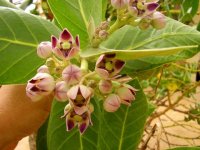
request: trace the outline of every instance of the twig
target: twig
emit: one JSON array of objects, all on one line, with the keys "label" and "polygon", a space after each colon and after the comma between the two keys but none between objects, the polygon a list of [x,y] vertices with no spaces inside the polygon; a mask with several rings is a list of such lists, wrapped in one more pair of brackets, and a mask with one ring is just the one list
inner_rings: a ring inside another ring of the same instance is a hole
[{"label": "twig", "polygon": [[146,150],[147,146],[148,148],[148,143],[154,134],[156,130],[157,126],[156,127],[156,123],[151,130],[151,132],[149,133],[147,138],[145,142],[144,140],[144,143],[141,148],[140,150]]},{"label": "twig", "polygon": [[167,135],[163,124],[159,116],[158,118],[160,122],[165,135],[167,142],[167,143],[170,149],[171,146],[170,145],[169,139]]},{"label": "twig", "polygon": [[156,97],[157,91],[160,84],[161,79],[163,75],[164,67],[164,65],[161,70],[161,73],[157,84],[155,90],[155,94],[153,98],[154,100]]}]

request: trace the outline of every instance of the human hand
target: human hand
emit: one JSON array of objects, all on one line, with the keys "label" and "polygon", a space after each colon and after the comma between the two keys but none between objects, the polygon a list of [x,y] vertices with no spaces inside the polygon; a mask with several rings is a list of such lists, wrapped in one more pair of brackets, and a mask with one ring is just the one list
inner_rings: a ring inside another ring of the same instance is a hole
[{"label": "human hand", "polygon": [[0,88],[0,149],[3,150],[13,150],[17,144],[20,139],[38,130],[39,127],[44,123],[47,118],[49,114],[53,97],[53,94],[50,95],[37,102],[32,102],[26,95],[26,90],[25,92],[26,85],[5,85]]}]

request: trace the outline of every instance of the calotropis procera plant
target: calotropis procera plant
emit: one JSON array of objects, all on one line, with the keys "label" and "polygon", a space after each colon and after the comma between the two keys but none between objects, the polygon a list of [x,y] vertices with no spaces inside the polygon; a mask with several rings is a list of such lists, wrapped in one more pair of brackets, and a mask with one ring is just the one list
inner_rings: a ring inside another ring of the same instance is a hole
[{"label": "calotropis procera plant", "polygon": [[[54,18],[54,21],[48,21],[40,17],[26,13],[22,10],[12,9],[6,7],[15,7],[4,0],[0,0],[0,84],[20,84],[27,83],[27,95],[35,102],[50,94],[54,94],[55,99],[52,103],[51,112],[49,118],[46,122],[39,130],[37,138],[37,150],[62,150],[67,148],[71,150],[83,149],[92,150],[96,149],[115,150],[115,149],[122,150],[137,149],[143,133],[145,122],[152,111],[151,101],[146,98],[141,86],[142,80],[156,75],[165,64],[192,57],[199,51],[198,46],[200,42],[200,34],[196,29],[170,18],[165,17],[158,10],[166,14],[169,12],[163,7],[157,8],[164,5],[156,0],[47,0],[52,13],[50,16]],[[185,13],[192,9],[189,6]],[[187,0],[183,0],[186,4],[190,2]],[[65,130],[72,130],[66,133]]]},{"label": "calotropis procera plant", "polygon": [[[51,42],[48,41],[40,43],[37,48],[37,53],[40,58],[46,59],[46,63],[36,70],[38,73],[30,80],[28,82],[26,90],[29,97],[34,101],[38,101],[43,97],[53,92],[57,101],[67,102],[62,118],[66,118],[66,127],[67,131],[72,130],[77,124],[81,134],[85,132],[89,125],[92,125],[91,115],[94,109],[91,99],[95,94],[103,100],[103,108],[108,112],[114,112],[118,110],[121,104],[124,104],[130,106],[135,97],[137,91],[138,90],[124,82],[119,80],[121,77],[120,72],[123,68],[126,61],[116,58],[116,53],[108,53],[100,55],[96,61],[95,69],[91,71],[88,67],[88,61],[79,56],[80,46],[80,41],[78,35],[74,38],[68,29],[64,29],[58,38],[52,35]],[[110,27],[108,22],[102,22],[100,26],[96,28],[93,40],[99,42],[106,39],[112,31],[114,27],[116,29],[128,24],[134,24],[134,26],[138,25],[142,29],[146,29],[151,24],[154,28],[159,29],[163,28],[165,24],[163,15],[155,10],[159,7],[157,1],[147,2],[144,0],[111,0],[112,6],[118,10],[118,18],[117,23]],[[72,59],[77,61],[77,63],[73,63]]]},{"label": "calotropis procera plant", "polygon": [[[64,111],[64,116],[66,119],[66,127],[68,132],[77,125],[81,134],[85,132],[89,125],[92,125],[91,114],[93,111],[93,105],[91,99],[94,95],[98,95],[98,97],[102,97],[104,109],[108,112],[116,112],[122,103],[123,104],[130,106],[135,97],[137,89],[129,85],[118,80],[121,77],[120,72],[123,68],[125,64],[125,61],[116,58],[116,53],[109,53],[100,55],[96,61],[95,70],[88,70],[88,61],[79,57],[80,46],[79,35],[74,39],[68,29],[64,29],[58,38],[54,36],[51,37],[51,42],[42,42],[38,45],[37,52],[38,56],[46,60],[46,64],[40,67],[36,76],[29,80],[26,88],[28,96],[34,101],[38,101],[44,96],[54,91],[55,96],[58,101],[66,102],[67,100],[68,103]],[[146,29],[150,24],[157,29],[163,28],[165,23],[164,21],[164,16],[156,10],[158,6],[157,1],[151,2],[146,2],[143,0],[111,0],[111,4],[119,11],[119,23],[124,22],[124,24],[131,22],[137,22],[137,25],[142,29]],[[95,30],[96,35],[92,39],[106,39],[112,29],[107,22],[102,22],[100,27]],[[80,63],[72,63],[72,59],[77,59]],[[122,26],[121,24],[118,28]]]},{"label": "calotropis procera plant", "polygon": [[118,80],[121,75],[119,74],[125,64],[125,61],[117,59],[115,53],[104,54],[100,55],[96,62],[95,70],[92,71],[88,69],[88,62],[83,58],[80,63],[73,64],[72,59],[79,59],[80,42],[78,36],[74,39],[70,32],[65,28],[60,35],[58,39],[53,35],[50,42],[42,42],[38,45],[37,52],[38,56],[44,59],[46,59],[46,63],[40,67],[37,71],[38,72],[32,79],[28,81],[27,88],[26,87],[27,95],[34,101],[38,101],[43,97],[53,92],[55,94],[55,98],[59,101],[68,103],[64,110],[64,115],[61,117],[66,119],[66,127],[68,132],[77,125],[81,134],[85,132],[89,125],[92,125],[91,114],[94,110],[94,108],[91,99],[94,95],[98,95],[104,101],[103,104],[104,109],[108,112],[113,112],[117,111],[121,104],[126,104],[124,105],[130,106],[132,101],[135,100],[135,97],[137,89],[125,83]]}]

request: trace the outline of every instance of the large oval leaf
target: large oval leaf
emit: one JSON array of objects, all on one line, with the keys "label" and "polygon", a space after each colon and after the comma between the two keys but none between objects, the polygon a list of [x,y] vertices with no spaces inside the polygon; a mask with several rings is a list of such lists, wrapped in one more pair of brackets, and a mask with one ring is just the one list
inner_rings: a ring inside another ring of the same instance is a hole
[{"label": "large oval leaf", "polygon": [[[194,28],[190,27],[172,19],[167,19],[167,25],[164,29],[160,30],[156,30],[151,28],[147,30],[143,31],[135,27],[130,26],[126,26],[117,31],[110,36],[109,39],[100,45],[109,49],[119,49],[130,50],[155,49],[174,47],[195,45],[199,45],[200,41],[200,33],[196,30]],[[140,71],[150,69],[169,62],[187,58],[191,57],[199,51],[198,47],[193,49],[188,49],[174,55],[167,56],[163,56],[149,57],[135,60],[131,61],[128,61],[126,65],[126,71],[128,72],[132,72],[133,70],[138,71]]]},{"label": "large oval leaf", "polygon": [[63,150],[67,149],[74,150],[80,150],[78,149],[85,150],[116,150],[114,149],[123,150],[129,150],[127,149],[133,150],[137,148],[139,142],[140,142],[143,131],[146,118],[148,114],[148,105],[144,94],[137,79],[130,83],[130,84],[140,90],[137,93],[136,99],[133,103],[131,107],[124,106],[123,104],[118,111],[114,113],[110,113],[106,112],[102,109],[102,105],[97,98],[90,101],[95,105],[95,110],[92,115],[93,125],[89,127],[84,135],[80,136],[79,132],[75,128],[70,132],[66,132],[65,121],[60,119],[60,117],[63,113],[63,109],[66,104],[55,102],[53,104],[52,111],[50,117],[47,136],[48,140],[48,150]]},{"label": "large oval leaf", "polygon": [[91,17],[93,18],[96,25],[97,25],[101,22],[102,14],[102,0],[48,0],[48,2],[52,11],[54,14],[59,24],[60,24],[62,28],[67,28],[71,31],[73,35],[79,34],[82,48],[87,46],[89,42],[89,36],[87,31],[88,25],[88,23]]},{"label": "large oval leaf", "polygon": [[36,16],[28,14],[22,11],[8,8],[4,7],[0,7],[0,65],[0,84],[19,83],[24,83],[33,76],[34,73],[36,73],[36,69],[43,63],[43,60],[38,57],[36,53],[36,48],[38,44],[42,41],[46,41],[50,40],[51,34],[56,35],[60,33],[59,29],[48,21]]}]

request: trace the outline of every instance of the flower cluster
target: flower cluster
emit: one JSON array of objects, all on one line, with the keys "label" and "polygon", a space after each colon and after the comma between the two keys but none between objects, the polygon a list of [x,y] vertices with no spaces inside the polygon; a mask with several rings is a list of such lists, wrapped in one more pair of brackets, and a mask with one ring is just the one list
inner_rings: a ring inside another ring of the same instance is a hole
[{"label": "flower cluster", "polygon": [[37,52],[38,56],[44,59],[46,59],[46,63],[37,70],[38,73],[30,80],[29,80],[26,88],[27,96],[33,101],[39,101],[43,97],[51,93],[54,93],[55,99],[61,102],[68,102],[64,110],[64,115],[61,117],[66,119],[66,127],[67,131],[71,130],[77,125],[81,134],[85,132],[89,125],[92,125],[91,117],[91,113],[94,111],[94,107],[91,102],[91,98],[95,95],[102,98],[103,104],[104,109],[108,112],[114,112],[123,104],[130,106],[132,101],[135,99],[136,92],[137,90],[133,87],[125,83],[118,80],[120,77],[120,72],[124,66],[125,62],[116,58],[116,53],[104,54],[101,55],[96,62],[95,70],[93,71],[89,70],[88,67],[87,60],[83,59],[80,61],[73,61],[77,60],[80,48],[79,40],[78,36],[74,39],[70,32],[65,28],[58,39],[53,35],[50,42],[43,42],[38,45]]},{"label": "flower cluster", "polygon": [[159,6],[158,1],[160,0],[149,0],[151,1],[143,0],[111,0],[111,3],[113,7],[119,10],[121,10],[119,15],[121,15],[121,18],[126,18],[130,25],[137,26],[137,24],[140,28],[141,29],[147,29],[150,25],[155,28],[158,29],[162,29],[165,25],[166,24],[164,15],[156,10]]}]

